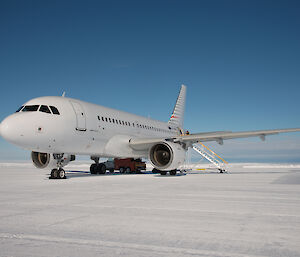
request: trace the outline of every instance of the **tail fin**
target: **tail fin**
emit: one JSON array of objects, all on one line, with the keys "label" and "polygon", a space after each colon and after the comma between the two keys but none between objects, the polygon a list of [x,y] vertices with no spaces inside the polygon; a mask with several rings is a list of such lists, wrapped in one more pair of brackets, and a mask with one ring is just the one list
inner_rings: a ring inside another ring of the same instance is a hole
[{"label": "tail fin", "polygon": [[182,84],[180,92],[177,99],[176,104],[174,108],[173,112],[169,121],[169,124],[178,128],[183,129],[184,113],[185,109],[186,91],[186,86]]}]

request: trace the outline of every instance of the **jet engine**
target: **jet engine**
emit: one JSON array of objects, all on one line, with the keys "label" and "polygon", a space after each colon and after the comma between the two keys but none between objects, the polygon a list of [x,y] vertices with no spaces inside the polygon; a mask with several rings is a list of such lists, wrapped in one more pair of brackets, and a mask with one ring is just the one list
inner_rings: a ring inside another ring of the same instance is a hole
[{"label": "jet engine", "polygon": [[31,154],[31,158],[35,167],[42,169],[47,167],[51,169],[57,168],[58,166],[62,167],[67,165],[70,161],[74,161],[75,159],[75,155],[59,154],[53,154],[36,152],[32,152]]},{"label": "jet engine", "polygon": [[151,147],[150,151],[149,152],[149,161],[150,159],[152,165],[157,169],[163,171],[168,171],[176,169],[183,164],[185,160],[186,152],[182,147],[180,144],[178,144],[171,142],[161,142]]}]

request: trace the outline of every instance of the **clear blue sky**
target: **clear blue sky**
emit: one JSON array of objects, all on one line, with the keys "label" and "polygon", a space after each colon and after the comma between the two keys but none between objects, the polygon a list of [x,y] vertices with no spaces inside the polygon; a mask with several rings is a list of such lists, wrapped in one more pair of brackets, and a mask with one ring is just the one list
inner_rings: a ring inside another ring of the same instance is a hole
[{"label": "clear blue sky", "polygon": [[[223,130],[243,130],[300,127],[299,111],[300,75],[300,1],[232,1],[228,0],[218,1],[129,1],[27,1],[1,0],[0,5],[0,120],[13,112],[26,101],[35,97],[47,95],[60,95],[64,90],[68,96],[167,121],[172,110],[181,83],[187,84],[188,88],[185,127],[192,132]],[[9,159],[13,155],[17,158],[27,158],[26,153],[8,144],[1,137],[0,142],[0,159]],[[274,146],[271,142],[300,142],[300,136],[294,133],[288,136],[270,137],[267,144],[271,151]],[[239,152],[235,154],[228,153],[228,157],[233,159],[238,156]],[[233,147],[229,142],[227,150],[223,147],[224,154]],[[300,160],[300,144],[296,151],[299,156],[294,158]],[[241,141],[246,148],[248,141]]]}]

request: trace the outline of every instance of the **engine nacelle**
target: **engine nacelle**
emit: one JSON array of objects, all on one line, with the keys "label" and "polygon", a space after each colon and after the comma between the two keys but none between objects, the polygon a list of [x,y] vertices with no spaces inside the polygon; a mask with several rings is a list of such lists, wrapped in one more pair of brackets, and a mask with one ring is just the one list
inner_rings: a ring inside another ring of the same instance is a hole
[{"label": "engine nacelle", "polygon": [[57,154],[53,154],[36,152],[32,152],[31,154],[31,158],[35,167],[42,169],[46,168],[47,167],[51,169],[57,168],[58,166],[62,167],[67,165],[70,161],[74,161],[75,159],[75,155]]},{"label": "engine nacelle", "polygon": [[184,163],[186,155],[186,151],[184,150],[180,144],[178,144],[171,142],[161,142],[151,147],[150,151],[149,152],[149,159],[151,163],[156,169],[164,171],[168,171],[176,169]]}]

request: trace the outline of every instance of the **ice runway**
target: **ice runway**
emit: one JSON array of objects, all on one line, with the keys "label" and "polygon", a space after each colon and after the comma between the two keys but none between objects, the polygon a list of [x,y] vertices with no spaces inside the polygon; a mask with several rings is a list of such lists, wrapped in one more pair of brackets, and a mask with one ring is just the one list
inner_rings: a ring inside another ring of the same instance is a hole
[{"label": "ice runway", "polygon": [[[70,173],[67,180],[48,180],[47,171],[35,169],[31,164],[17,164],[13,165],[1,163],[0,168],[0,256],[40,256],[183,256],[296,256],[300,256],[300,166],[248,165],[233,165],[229,174],[219,174],[215,172],[195,171],[189,174],[174,177],[151,174],[141,175],[90,175],[86,173]],[[87,170],[88,165],[70,166],[70,170]]]}]

